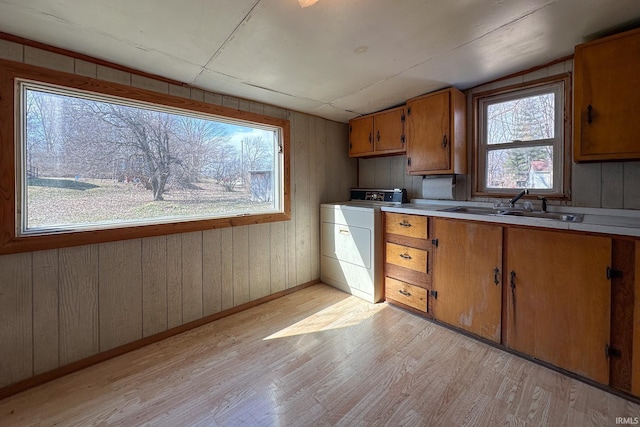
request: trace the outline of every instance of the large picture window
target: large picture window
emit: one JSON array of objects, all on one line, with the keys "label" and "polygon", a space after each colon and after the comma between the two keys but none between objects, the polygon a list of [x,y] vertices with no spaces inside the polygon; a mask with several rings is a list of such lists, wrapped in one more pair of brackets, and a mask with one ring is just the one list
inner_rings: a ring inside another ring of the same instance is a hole
[{"label": "large picture window", "polygon": [[533,193],[545,195],[563,195],[565,186],[566,134],[566,88],[568,79],[564,77],[507,89],[497,92],[475,95],[475,100],[477,121],[476,140],[477,193],[486,194],[508,195],[523,189],[528,189]]},{"label": "large picture window", "polygon": [[16,172],[9,198],[3,197],[3,214],[11,212],[12,224],[3,223],[2,252],[45,248],[247,224],[288,219],[290,210],[288,196],[288,121],[88,79],[54,72],[44,74],[32,66],[3,62],[9,75],[0,94],[3,112],[9,107],[7,94],[12,94],[13,124],[2,127],[2,168],[9,166]]}]

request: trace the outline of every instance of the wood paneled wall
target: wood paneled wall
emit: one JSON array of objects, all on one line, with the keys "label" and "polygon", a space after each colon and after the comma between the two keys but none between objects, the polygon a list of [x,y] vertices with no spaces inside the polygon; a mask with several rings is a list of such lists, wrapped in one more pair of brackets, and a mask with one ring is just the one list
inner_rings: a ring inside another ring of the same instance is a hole
[{"label": "wood paneled wall", "polygon": [[201,318],[319,278],[319,204],[326,202],[347,200],[349,188],[356,185],[356,162],[348,157],[348,125],[272,106],[167,83],[0,39],[0,58],[12,60],[93,77],[291,120],[291,177],[292,217],[290,221],[253,225],[27,253],[0,256],[0,387],[8,385],[134,341]]}]

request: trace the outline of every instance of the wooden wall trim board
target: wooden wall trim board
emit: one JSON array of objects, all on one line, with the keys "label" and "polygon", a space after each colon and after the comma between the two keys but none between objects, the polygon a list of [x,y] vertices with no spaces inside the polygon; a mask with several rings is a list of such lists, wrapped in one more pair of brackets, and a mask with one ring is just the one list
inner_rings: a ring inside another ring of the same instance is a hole
[{"label": "wooden wall trim board", "polygon": [[[111,348],[101,352],[54,369],[39,374],[24,380],[0,388],[0,400],[9,396],[99,363],[179,334],[217,320],[248,309],[319,283],[320,279],[315,279],[292,288],[281,291],[205,317],[200,318],[170,329]],[[24,363],[31,363],[29,359]]]},{"label": "wooden wall trim board", "polygon": [[23,45],[40,49],[69,57],[102,65],[127,73],[132,73],[158,81],[160,81],[176,85],[183,85],[183,83],[175,80],[133,69],[114,63],[86,55],[49,45],[3,32],[0,32],[0,39],[9,41]]}]

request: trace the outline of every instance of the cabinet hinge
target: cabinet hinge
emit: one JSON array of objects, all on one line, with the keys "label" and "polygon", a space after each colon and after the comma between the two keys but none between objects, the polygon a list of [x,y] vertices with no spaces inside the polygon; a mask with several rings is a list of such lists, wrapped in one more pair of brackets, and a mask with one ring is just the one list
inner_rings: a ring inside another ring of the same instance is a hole
[{"label": "cabinet hinge", "polygon": [[400,140],[401,138],[401,143],[404,144],[405,142],[405,135],[401,135]]},{"label": "cabinet hinge", "polygon": [[437,299],[438,292],[436,291],[431,290],[430,292],[430,296],[431,296],[435,299]]},{"label": "cabinet hinge", "polygon": [[438,239],[432,239],[431,242],[433,246],[438,247],[439,241],[438,243]]},{"label": "cabinet hinge", "polygon": [[401,122],[404,123],[405,121],[405,114],[402,114],[401,117]]},{"label": "cabinet hinge", "polygon": [[410,166],[411,166],[411,158],[409,158],[411,157],[407,158],[407,165]]},{"label": "cabinet hinge", "polygon": [[350,124],[349,129],[350,134],[352,131],[352,127]]},{"label": "cabinet hinge", "polygon": [[352,149],[352,145],[351,142],[349,145],[349,149]]},{"label": "cabinet hinge", "polygon": [[623,272],[619,270],[612,269],[611,267],[607,267],[606,274],[607,279],[610,280],[614,278],[622,278],[623,276]]},{"label": "cabinet hinge", "polygon": [[617,349],[612,347],[607,344],[606,346],[605,344],[605,354],[607,358],[612,357],[620,357],[623,355],[622,354],[621,350]]},{"label": "cabinet hinge", "polygon": [[410,106],[407,110],[407,115],[411,115],[411,108]]}]

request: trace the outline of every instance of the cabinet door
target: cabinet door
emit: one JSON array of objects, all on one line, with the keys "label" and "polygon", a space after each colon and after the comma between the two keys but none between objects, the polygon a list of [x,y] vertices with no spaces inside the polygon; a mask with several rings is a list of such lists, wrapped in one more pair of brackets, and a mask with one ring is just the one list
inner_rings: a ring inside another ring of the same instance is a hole
[{"label": "cabinet door", "polygon": [[422,171],[445,171],[451,169],[450,100],[450,92],[444,91],[407,102],[407,109],[411,111],[407,116],[407,134],[408,138],[407,151],[407,173]]},{"label": "cabinet door", "polygon": [[635,254],[635,268],[634,297],[633,338],[632,361],[632,381],[631,390],[634,395],[640,396],[640,241],[636,241]]},{"label": "cabinet door", "polygon": [[575,82],[575,105],[574,116],[575,130],[574,159],[578,161],[640,158],[640,141],[638,137],[640,130],[640,122],[636,119],[640,110],[640,97],[635,89],[640,87],[640,30],[629,32],[576,47],[574,76]]},{"label": "cabinet door", "polygon": [[404,108],[397,108],[374,115],[374,151],[382,153],[400,152],[404,152]]},{"label": "cabinet door", "polygon": [[349,156],[360,156],[369,154],[373,152],[373,115],[351,120],[349,123]]},{"label": "cabinet door", "polygon": [[434,231],[438,244],[434,254],[433,287],[437,294],[434,304],[434,318],[499,343],[501,339],[501,317],[502,295],[501,277],[502,259],[502,227],[498,226],[473,222],[464,222],[435,218]]},{"label": "cabinet door", "polygon": [[612,243],[610,238],[549,231],[513,228],[507,230],[507,264],[505,269],[507,279],[507,346],[521,352],[604,384],[609,384],[609,364],[605,352],[610,336],[611,287],[606,273],[611,261]]}]

